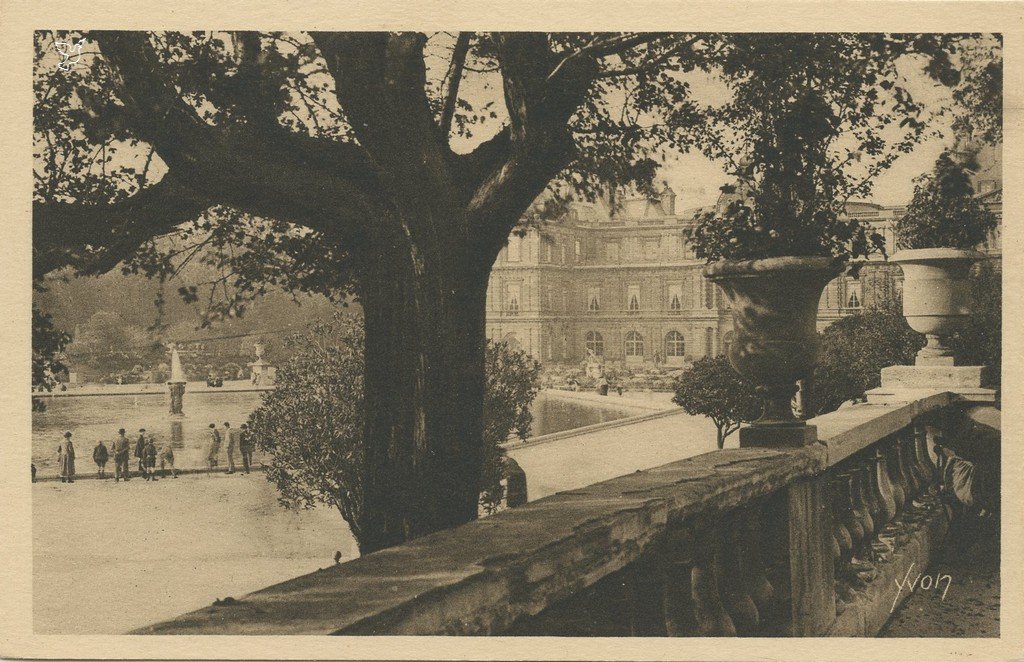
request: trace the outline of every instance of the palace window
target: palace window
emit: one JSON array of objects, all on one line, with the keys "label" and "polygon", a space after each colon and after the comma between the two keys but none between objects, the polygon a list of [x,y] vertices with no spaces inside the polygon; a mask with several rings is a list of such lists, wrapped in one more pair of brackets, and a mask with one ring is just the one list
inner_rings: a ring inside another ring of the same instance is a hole
[{"label": "palace window", "polygon": [[585,346],[588,351],[593,353],[597,356],[603,356],[604,348],[603,336],[598,332],[590,331],[585,334]]},{"label": "palace window", "polygon": [[671,284],[668,288],[668,307],[670,314],[676,315],[681,314],[682,308],[682,284]]},{"label": "palace window", "polygon": [[581,259],[581,243],[578,239],[574,241],[574,247],[575,261],[580,263]]},{"label": "palace window", "polygon": [[521,309],[521,284],[510,284],[507,288],[506,309],[506,313],[511,316],[518,315]]},{"label": "palace window", "polygon": [[600,302],[600,287],[592,287],[588,289],[588,299],[587,310],[590,312],[596,312],[601,310]]},{"label": "palace window", "polygon": [[862,305],[862,285],[860,281],[847,282],[847,294],[846,307],[851,308],[860,308]]},{"label": "palace window", "polygon": [[673,330],[666,335],[665,342],[666,356],[671,357],[680,357],[684,356],[685,350],[685,344],[683,335],[677,331]]},{"label": "palace window", "polygon": [[709,281],[704,281],[704,307],[708,309],[714,308],[715,291],[715,284]]},{"label": "palace window", "polygon": [[642,357],[644,354],[644,341],[642,336],[636,331],[631,331],[625,335],[625,355],[628,357]]},{"label": "palace window", "polygon": [[629,286],[627,290],[627,314],[638,314],[640,311],[640,290],[639,286]]}]

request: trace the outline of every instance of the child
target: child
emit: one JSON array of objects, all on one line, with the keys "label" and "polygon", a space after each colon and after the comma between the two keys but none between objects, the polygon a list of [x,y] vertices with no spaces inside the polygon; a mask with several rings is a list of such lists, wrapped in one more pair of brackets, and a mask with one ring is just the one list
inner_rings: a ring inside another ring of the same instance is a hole
[{"label": "child", "polygon": [[93,458],[98,468],[98,477],[102,479],[105,477],[105,466],[109,458],[108,450],[101,439],[94,449],[93,454]]},{"label": "child", "polygon": [[150,481],[154,481],[158,480],[155,475],[155,471],[157,452],[153,436],[150,434],[147,438],[143,450],[143,459],[142,457],[146,480]]}]

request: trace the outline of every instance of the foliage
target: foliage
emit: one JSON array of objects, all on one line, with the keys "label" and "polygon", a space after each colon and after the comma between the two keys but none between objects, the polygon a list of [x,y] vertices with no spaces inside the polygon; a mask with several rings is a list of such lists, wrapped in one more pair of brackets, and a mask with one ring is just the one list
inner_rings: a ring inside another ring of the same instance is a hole
[{"label": "foliage", "polygon": [[953,98],[958,107],[953,123],[953,129],[957,134],[970,136],[974,139],[993,144],[1001,142],[1003,134],[1003,75],[1002,34],[990,34],[974,43],[965,44],[960,53],[960,68],[958,72],[958,84],[953,92]]},{"label": "foliage", "polygon": [[[67,370],[62,354],[71,339],[67,334],[54,327],[51,317],[33,306],[32,313],[32,391],[40,390],[51,391],[58,383],[57,377]],[[45,403],[37,398],[32,398],[32,411],[45,411]]]},{"label": "foliage", "polygon": [[154,365],[166,356],[164,347],[150,336],[147,331],[138,326],[127,323],[120,315],[111,311],[101,310],[95,313],[79,328],[76,339],[67,346],[68,359],[77,367],[85,367],[99,374],[100,379],[104,380],[131,371],[137,365]]},{"label": "foliage", "polygon": [[902,305],[898,298],[887,298],[857,314],[842,318],[819,333],[820,346],[818,361],[810,389],[811,406],[817,415],[833,411],[847,401],[862,399],[867,390],[880,386],[881,369],[888,366],[912,364],[916,353],[923,345],[923,337],[908,326],[902,312]]},{"label": "foliage", "polygon": [[[267,478],[279,489],[279,501],[289,508],[311,508],[320,503],[337,508],[362,546],[365,533],[361,519],[364,461],[363,430],[365,411],[363,402],[364,344],[362,321],[358,316],[337,313],[330,319],[312,323],[307,333],[290,336],[285,343],[292,352],[291,358],[277,370],[276,389],[264,394],[260,406],[250,416],[249,423],[255,446],[270,455],[266,470]],[[503,474],[504,451],[501,444],[513,435],[525,440],[533,420],[530,408],[538,390],[539,364],[504,343],[488,343],[486,355],[487,389],[484,406],[484,459],[481,476],[481,506],[487,513],[496,511],[504,497]]]},{"label": "foliage", "polygon": [[699,359],[677,379],[673,401],[691,415],[703,415],[711,418],[717,428],[717,448],[723,448],[725,439],[739,428],[741,423],[754,420],[760,416],[764,403],[756,392],[754,385],[740,378],[723,354],[713,358],[707,357]]},{"label": "foliage", "polygon": [[899,155],[909,152],[925,133],[924,107],[909,94],[898,64],[914,60],[933,79],[949,82],[952,65],[948,57],[960,39],[952,35],[907,35],[850,33],[779,34],[732,35],[719,54],[720,70],[732,94],[727,102],[701,111],[707,122],[694,124],[692,139],[709,158],[724,160],[739,185],[739,196],[713,212],[701,215],[691,238],[697,257],[707,260],[748,259],[794,255],[833,256],[843,259],[861,257],[883,248],[883,240],[858,220],[842,218],[844,205],[853,196],[867,196],[875,176],[889,167]]},{"label": "foliage", "polygon": [[959,359],[966,365],[984,365],[990,367],[993,386],[998,388],[1001,381],[1001,357],[1002,289],[1001,268],[996,260],[985,260],[976,265],[971,275],[971,300],[973,304],[972,314],[966,319],[962,328],[949,339],[949,345]]},{"label": "foliage", "polygon": [[897,247],[901,249],[946,248],[973,249],[985,241],[998,222],[996,216],[976,197],[965,165],[956,161],[949,152],[943,152],[937,160],[933,172],[921,178],[915,187],[914,195],[904,214],[897,219],[895,225]]}]

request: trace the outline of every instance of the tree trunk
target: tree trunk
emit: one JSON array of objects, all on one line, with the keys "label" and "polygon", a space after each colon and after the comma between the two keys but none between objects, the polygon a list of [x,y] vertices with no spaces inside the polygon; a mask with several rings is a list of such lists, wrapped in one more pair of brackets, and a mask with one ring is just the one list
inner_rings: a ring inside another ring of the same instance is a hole
[{"label": "tree trunk", "polygon": [[360,551],[366,554],[438,530],[465,523],[477,517],[482,455],[485,331],[486,270],[469,268],[443,251],[436,252],[406,243],[404,248],[389,247],[387,254],[367,263],[370,272],[358,289],[366,324],[365,373],[366,425]]}]

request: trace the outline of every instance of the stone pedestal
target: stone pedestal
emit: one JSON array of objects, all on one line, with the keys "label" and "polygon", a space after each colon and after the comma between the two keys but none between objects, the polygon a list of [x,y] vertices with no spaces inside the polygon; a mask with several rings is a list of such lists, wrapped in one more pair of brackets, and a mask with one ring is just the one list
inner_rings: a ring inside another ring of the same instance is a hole
[{"label": "stone pedestal", "polygon": [[816,426],[811,425],[793,426],[758,426],[743,427],[739,431],[739,444],[740,448],[751,447],[782,448],[801,447],[811,445],[818,441]]},{"label": "stone pedestal", "polygon": [[882,403],[908,401],[920,396],[924,392],[946,391],[955,393],[963,400],[974,402],[995,402],[995,390],[983,387],[988,381],[990,370],[987,366],[959,366],[953,365],[952,357],[918,357],[916,366],[891,366],[881,369],[881,387],[866,392],[868,403]]},{"label": "stone pedestal", "polygon": [[183,416],[183,398],[185,387],[185,382],[181,381],[182,382],[169,382],[170,396],[170,414],[178,416]]}]

